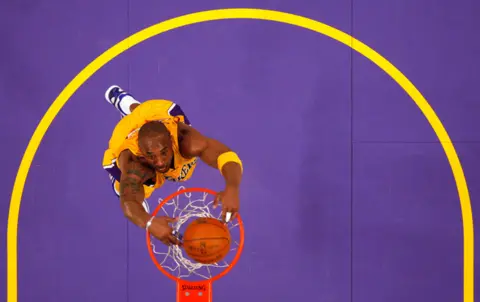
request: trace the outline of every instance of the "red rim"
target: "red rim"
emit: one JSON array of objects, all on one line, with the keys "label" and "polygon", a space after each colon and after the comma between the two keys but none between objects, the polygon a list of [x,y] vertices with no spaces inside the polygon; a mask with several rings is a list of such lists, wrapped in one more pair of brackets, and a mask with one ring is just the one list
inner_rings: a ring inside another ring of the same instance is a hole
[{"label": "red rim", "polygon": [[[184,284],[193,284],[198,283],[213,282],[221,278],[227,274],[237,263],[240,257],[243,250],[244,242],[244,231],[243,222],[239,214],[237,213],[236,219],[238,219],[238,225],[240,233],[240,238],[236,254],[234,258],[227,268],[217,275],[209,279],[206,279],[202,281],[190,281],[179,278],[173,275],[161,266],[157,260],[153,251],[150,238],[150,235],[148,231],[146,233],[146,241],[150,256],[152,260],[158,269],[164,274],[171,279],[177,282],[180,282]],[[178,195],[189,192],[206,192],[216,197],[217,192],[206,188],[186,188],[173,193],[165,198],[156,208],[153,212],[151,216],[156,216],[159,211],[165,203],[169,201]]]}]

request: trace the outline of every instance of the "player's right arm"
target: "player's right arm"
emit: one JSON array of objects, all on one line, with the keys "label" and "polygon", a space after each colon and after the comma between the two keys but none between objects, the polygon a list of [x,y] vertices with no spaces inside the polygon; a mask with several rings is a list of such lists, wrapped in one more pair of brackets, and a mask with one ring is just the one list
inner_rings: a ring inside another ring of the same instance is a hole
[{"label": "player's right arm", "polygon": [[153,172],[139,162],[135,161],[132,154],[129,150],[126,150],[121,153],[118,160],[118,164],[121,171],[120,186],[120,198],[121,206],[125,216],[136,225],[142,228],[145,228],[150,216],[146,211],[142,205],[145,195],[143,184],[145,181],[153,176]]},{"label": "player's right arm", "polygon": [[[147,224],[151,217],[146,211],[143,206],[145,195],[143,184],[147,180],[155,176],[155,172],[137,161],[133,160],[133,154],[127,150],[121,153],[118,160],[118,165],[121,171],[120,186],[120,198],[121,206],[125,216],[131,221],[138,226],[145,229]],[[149,230],[152,235],[167,245],[176,244],[181,243],[172,234],[172,229],[168,224],[176,220],[165,216],[163,217],[155,217],[150,225]]]}]

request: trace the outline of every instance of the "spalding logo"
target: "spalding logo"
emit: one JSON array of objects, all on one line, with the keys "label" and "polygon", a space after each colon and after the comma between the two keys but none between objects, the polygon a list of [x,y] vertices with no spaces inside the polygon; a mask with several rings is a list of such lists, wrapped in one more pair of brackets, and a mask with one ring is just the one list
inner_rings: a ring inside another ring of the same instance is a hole
[{"label": "spalding logo", "polygon": [[198,290],[205,291],[206,289],[205,285],[182,285],[182,291],[189,290]]}]

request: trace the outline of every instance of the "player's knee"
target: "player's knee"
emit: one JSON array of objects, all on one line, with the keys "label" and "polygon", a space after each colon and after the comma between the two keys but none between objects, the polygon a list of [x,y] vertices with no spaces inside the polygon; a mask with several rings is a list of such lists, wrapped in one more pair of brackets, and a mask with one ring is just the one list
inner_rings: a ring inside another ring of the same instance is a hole
[{"label": "player's knee", "polygon": [[135,109],[136,108],[141,104],[136,103],[132,103],[134,104],[131,104],[129,110],[130,108],[130,112],[133,112]]}]

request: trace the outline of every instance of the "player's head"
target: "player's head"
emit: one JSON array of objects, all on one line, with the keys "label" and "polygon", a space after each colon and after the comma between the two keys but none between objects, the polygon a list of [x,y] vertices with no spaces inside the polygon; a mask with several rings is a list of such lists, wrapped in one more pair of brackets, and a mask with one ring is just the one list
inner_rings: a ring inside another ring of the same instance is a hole
[{"label": "player's head", "polygon": [[138,143],[140,150],[148,163],[155,168],[158,172],[165,173],[170,168],[173,157],[172,140],[170,133],[164,124],[158,121],[153,121],[145,124],[140,128],[138,135]]}]

